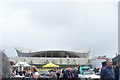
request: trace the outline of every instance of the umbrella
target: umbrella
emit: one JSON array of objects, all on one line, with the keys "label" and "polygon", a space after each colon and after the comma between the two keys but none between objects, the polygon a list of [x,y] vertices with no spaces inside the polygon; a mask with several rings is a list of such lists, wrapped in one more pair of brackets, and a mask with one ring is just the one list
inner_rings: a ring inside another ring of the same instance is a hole
[{"label": "umbrella", "polygon": [[73,68],[69,67],[64,69],[70,70],[73,70]]},{"label": "umbrella", "polygon": [[59,67],[59,65],[56,65],[51,62],[47,64],[42,67]]},{"label": "umbrella", "polygon": [[28,63],[24,62],[19,62],[14,65],[12,66],[15,67],[19,67],[21,65],[25,67],[30,67],[30,65]]}]

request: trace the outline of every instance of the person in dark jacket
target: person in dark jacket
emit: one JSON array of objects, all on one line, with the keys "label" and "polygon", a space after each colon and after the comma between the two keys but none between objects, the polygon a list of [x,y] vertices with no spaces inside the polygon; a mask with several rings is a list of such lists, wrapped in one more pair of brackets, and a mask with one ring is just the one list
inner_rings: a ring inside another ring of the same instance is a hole
[{"label": "person in dark jacket", "polygon": [[115,80],[115,75],[114,70],[112,66],[113,66],[111,58],[110,60],[109,58],[106,62],[107,65],[101,70],[100,75],[100,80]]},{"label": "person in dark jacket", "polygon": [[76,67],[73,71],[74,76],[74,80],[75,78],[77,80],[78,78],[78,69]]},{"label": "person in dark jacket", "polygon": [[114,70],[116,80],[120,80],[120,75],[119,77],[120,73],[120,61],[118,61],[118,65],[117,66]]}]

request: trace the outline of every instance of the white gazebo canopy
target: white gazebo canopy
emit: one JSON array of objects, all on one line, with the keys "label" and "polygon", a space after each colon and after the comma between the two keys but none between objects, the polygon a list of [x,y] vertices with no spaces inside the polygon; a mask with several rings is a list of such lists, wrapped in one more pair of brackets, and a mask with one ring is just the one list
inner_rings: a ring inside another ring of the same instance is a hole
[{"label": "white gazebo canopy", "polygon": [[24,62],[19,62],[14,65],[15,66],[21,66],[19,65],[24,66],[30,66],[28,63]]}]

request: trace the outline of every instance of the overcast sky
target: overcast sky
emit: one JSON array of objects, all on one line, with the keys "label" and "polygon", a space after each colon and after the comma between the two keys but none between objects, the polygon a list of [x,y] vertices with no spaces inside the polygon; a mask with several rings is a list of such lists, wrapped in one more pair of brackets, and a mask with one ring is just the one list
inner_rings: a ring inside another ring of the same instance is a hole
[{"label": "overcast sky", "polygon": [[0,48],[5,49],[5,53],[9,56],[15,56],[17,55],[14,49],[16,47],[26,48],[36,50],[36,51],[58,49],[74,51],[82,49],[89,49],[91,50],[91,54],[92,56],[107,55],[108,57],[112,57],[116,54],[118,47],[118,7],[117,2],[81,2],[77,3],[77,2],[72,3],[66,2],[62,3],[62,2],[57,3],[33,2],[14,2],[9,3],[1,3],[0,6],[0,22],[2,22],[0,25],[2,30],[0,36],[2,36],[0,41],[1,41],[2,46]]}]

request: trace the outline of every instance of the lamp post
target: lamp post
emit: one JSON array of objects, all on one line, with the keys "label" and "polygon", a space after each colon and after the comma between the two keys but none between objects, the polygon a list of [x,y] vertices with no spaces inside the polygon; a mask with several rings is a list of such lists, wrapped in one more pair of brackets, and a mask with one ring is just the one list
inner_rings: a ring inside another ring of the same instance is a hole
[{"label": "lamp post", "polygon": [[117,52],[116,55],[116,63],[118,63],[118,58],[119,60]]}]

